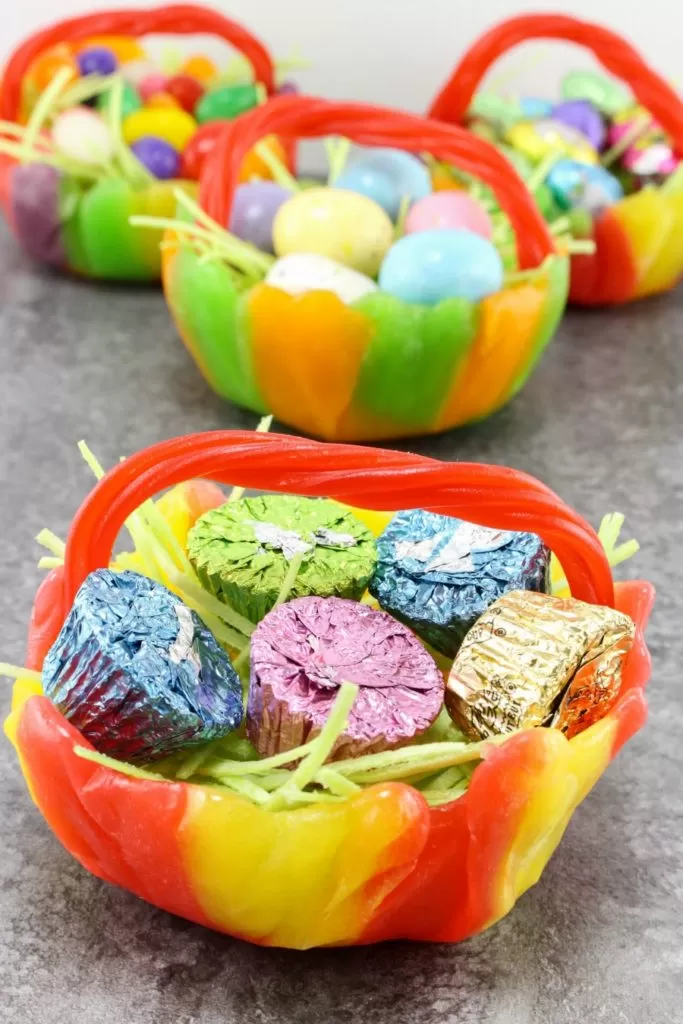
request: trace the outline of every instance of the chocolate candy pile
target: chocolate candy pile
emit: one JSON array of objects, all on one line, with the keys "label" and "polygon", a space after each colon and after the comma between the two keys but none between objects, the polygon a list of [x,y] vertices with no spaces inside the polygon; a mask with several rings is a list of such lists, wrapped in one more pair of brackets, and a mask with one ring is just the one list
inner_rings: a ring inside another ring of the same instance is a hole
[{"label": "chocolate candy pile", "polygon": [[[618,697],[623,661],[634,640],[634,623],[619,611],[549,594],[549,550],[535,534],[495,530],[417,509],[396,514],[377,541],[355,513],[332,500],[276,495],[234,500],[202,514],[188,534],[187,552],[212,615],[225,604],[250,627],[249,663],[236,659],[247,684],[245,731],[259,756],[268,757],[296,749],[321,733],[342,685],[352,683],[359,689],[344,727],[329,750],[328,760],[353,758],[406,746],[425,734],[444,708],[465,736],[478,740],[540,725],[557,727],[571,737],[602,717]],[[163,586],[137,573],[99,570],[88,576],[42,670],[45,692],[98,750],[135,763],[150,762],[237,730],[244,716],[242,691],[229,646],[221,646],[196,613]]]}]

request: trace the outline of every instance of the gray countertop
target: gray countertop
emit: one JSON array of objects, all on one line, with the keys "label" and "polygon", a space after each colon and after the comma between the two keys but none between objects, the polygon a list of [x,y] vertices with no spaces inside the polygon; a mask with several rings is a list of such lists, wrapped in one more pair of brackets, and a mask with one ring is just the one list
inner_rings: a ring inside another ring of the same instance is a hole
[{"label": "gray countertop", "polygon": [[[301,953],[253,948],[170,917],[89,876],[59,846],[29,799],[9,744],[1,741],[0,1020],[18,1024],[232,1024],[369,1024],[469,1024],[667,1024],[683,1017],[683,707],[681,696],[683,613],[680,578],[683,498],[683,288],[675,295],[615,311],[570,313],[526,391],[505,411],[476,428],[413,443],[406,447],[443,458],[503,462],[539,476],[595,524],[605,510],[621,510],[644,549],[628,573],[653,579],[660,593],[648,637],[654,658],[649,724],[622,753],[578,811],[541,881],[497,927],[457,947],[398,944],[369,948]],[[62,535],[91,481],[75,447],[84,436],[104,464],[170,435],[207,429],[254,426],[255,418],[220,401],[207,390],[174,332],[160,295],[153,291],[95,287],[51,275],[29,264],[3,232],[0,236],[0,611],[2,660],[22,662],[28,615],[37,581],[35,533],[46,524]]]}]

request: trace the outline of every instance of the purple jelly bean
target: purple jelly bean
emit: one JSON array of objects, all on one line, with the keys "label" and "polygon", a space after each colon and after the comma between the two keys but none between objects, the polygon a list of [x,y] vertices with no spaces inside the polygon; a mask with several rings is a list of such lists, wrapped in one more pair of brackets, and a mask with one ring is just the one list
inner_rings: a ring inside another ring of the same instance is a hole
[{"label": "purple jelly bean", "polygon": [[15,166],[12,173],[10,198],[11,206],[11,217],[19,241],[32,258],[38,261],[61,267],[67,267],[67,258],[62,239],[60,209],[60,189],[61,175],[56,169],[46,165],[36,163]]},{"label": "purple jelly bean", "polygon": [[240,238],[253,244],[264,252],[273,252],[273,222],[276,214],[282,204],[292,197],[292,193],[271,181],[258,181],[239,185],[236,190],[229,225],[230,232]]},{"label": "purple jelly bean", "polygon": [[109,49],[105,47],[93,47],[81,51],[76,57],[81,75],[85,76],[94,74],[99,75],[109,75],[114,73],[118,67],[118,62],[114,53]]},{"label": "purple jelly bean", "polygon": [[166,180],[178,177],[180,171],[181,157],[176,149],[163,139],[153,136],[143,136],[131,146],[131,150],[137,158],[157,179]]},{"label": "purple jelly bean", "polygon": [[580,99],[563,102],[554,107],[552,113],[553,119],[564,123],[582,133],[597,150],[601,149],[605,141],[606,135],[606,128],[602,117],[598,110],[587,100]]},{"label": "purple jelly bean", "polygon": [[285,81],[278,87],[277,91],[277,95],[294,95],[299,93],[298,86],[293,82],[289,81]]}]

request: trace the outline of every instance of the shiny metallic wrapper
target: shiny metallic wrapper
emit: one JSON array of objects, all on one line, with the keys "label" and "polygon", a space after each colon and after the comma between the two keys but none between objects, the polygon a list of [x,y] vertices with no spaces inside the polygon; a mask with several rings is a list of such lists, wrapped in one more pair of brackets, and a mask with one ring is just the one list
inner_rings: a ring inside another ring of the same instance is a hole
[{"label": "shiny metallic wrapper", "polygon": [[313,595],[360,599],[375,568],[377,547],[372,533],[362,522],[334,501],[285,495],[266,495],[228,503],[201,516],[188,536],[188,553],[203,586],[252,621],[257,623],[274,606],[293,558],[303,557],[290,593],[291,598]]},{"label": "shiny metallic wrapper", "polygon": [[454,657],[464,637],[480,616],[498,597],[511,590],[547,591],[550,552],[536,534],[495,530],[418,509],[397,513],[378,540],[378,565],[368,587],[382,607],[408,625],[436,650],[450,658]]},{"label": "shiny metallic wrapper", "polygon": [[90,574],[80,588],[60,634],[45,659],[42,674],[44,691],[61,712],[100,752],[138,765],[162,758],[182,748],[224,736],[239,725],[243,716],[241,683],[229,659],[200,618],[162,585],[131,571],[117,573],[101,569]]},{"label": "shiny metallic wrapper", "polygon": [[523,728],[549,724],[566,692],[556,724],[571,736],[604,715],[619,693],[623,660],[633,641],[635,629],[632,619],[614,609],[518,590],[500,597],[480,618],[467,635],[454,662],[447,683],[445,700],[450,716],[467,735],[475,739],[504,734]]},{"label": "shiny metallic wrapper", "polygon": [[432,725],[443,704],[444,684],[442,674],[429,654],[411,632],[387,614],[355,601],[332,598],[304,597],[276,607],[261,621],[251,638],[251,673],[247,712],[247,735],[263,757],[292,749],[317,735],[325,722],[343,682],[358,684],[360,689],[350,713],[347,727],[332,751],[332,760],[396,748],[409,742]]}]

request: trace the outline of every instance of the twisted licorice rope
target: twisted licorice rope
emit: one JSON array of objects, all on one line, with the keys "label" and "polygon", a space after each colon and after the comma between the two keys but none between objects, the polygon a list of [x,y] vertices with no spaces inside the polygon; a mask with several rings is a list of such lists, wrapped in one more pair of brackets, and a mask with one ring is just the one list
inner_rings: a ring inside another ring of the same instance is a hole
[{"label": "twisted licorice rope", "polygon": [[69,608],[81,583],[92,570],[108,565],[116,538],[126,518],[145,501],[166,488],[194,477],[207,478],[229,484],[279,492],[328,497],[360,507],[388,511],[417,507],[470,520],[492,528],[536,532],[559,558],[575,598],[613,606],[613,582],[605,553],[593,529],[547,487],[526,474],[502,467],[463,463],[445,463],[414,454],[364,447],[321,443],[300,438],[244,432],[219,431],[176,438],[145,449],[116,466],[98,484],[76,514],[68,538],[65,562],[65,608]]},{"label": "twisted licorice rope", "polygon": [[417,116],[367,104],[333,102],[301,96],[282,96],[226,125],[206,162],[200,186],[200,202],[205,211],[222,226],[228,225],[233,197],[243,159],[259,140],[270,134],[292,138],[313,138],[338,135],[368,146],[394,146],[416,153],[427,153],[452,164],[490,186],[511,221],[516,237],[520,268],[527,269],[537,267],[554,249],[552,238],[526,187],[506,159],[489,143],[456,126],[446,125]]},{"label": "twisted licorice rope", "polygon": [[645,62],[636,49],[618,35],[598,25],[563,15],[530,14],[510,19],[500,23],[479,39],[464,55],[431,105],[428,116],[451,123],[460,123],[466,114],[479,83],[495,60],[513,46],[533,38],[559,39],[575,43],[590,49],[606,69],[629,85],[637,99],[651,114],[673,141],[676,150],[683,153],[683,104],[674,89],[652,68]]},{"label": "twisted licorice rope", "polygon": [[0,117],[7,120],[16,120],[20,110],[22,80],[34,59],[53,46],[63,42],[74,42],[98,35],[117,34],[137,37],[165,33],[180,35],[200,33],[214,35],[229,43],[242,52],[252,65],[256,80],[263,84],[270,95],[275,89],[273,61],[266,47],[247,30],[237,23],[214,11],[189,3],[139,10],[114,10],[63,20],[33,35],[15,50],[5,68],[0,99]]}]

